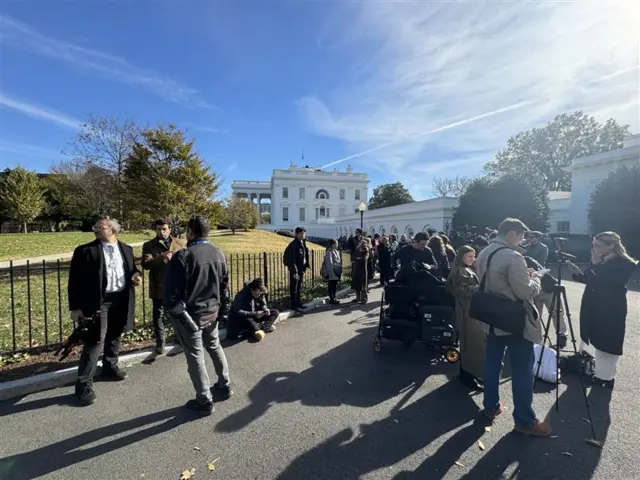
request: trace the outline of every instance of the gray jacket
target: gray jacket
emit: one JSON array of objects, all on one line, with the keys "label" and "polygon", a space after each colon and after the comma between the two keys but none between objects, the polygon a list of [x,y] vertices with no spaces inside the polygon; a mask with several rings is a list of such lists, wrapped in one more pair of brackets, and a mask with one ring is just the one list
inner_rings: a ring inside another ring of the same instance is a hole
[{"label": "gray jacket", "polygon": [[325,252],[324,261],[325,266],[328,276],[328,280],[339,280],[340,276],[337,275],[336,271],[341,265],[340,251],[336,250],[327,249]]},{"label": "gray jacket", "polygon": [[[523,256],[505,243],[504,238],[496,237],[478,256],[476,265],[478,277],[481,281],[485,275],[489,255],[501,247],[508,247],[508,249],[502,250],[495,254],[492,259],[490,268],[485,284],[486,291],[516,300],[524,300],[528,313],[523,334],[524,338],[534,343],[541,344],[542,336],[542,328],[538,313],[533,302],[534,297],[540,293],[541,289],[540,280],[536,277],[532,278],[528,275],[526,262]],[[507,335],[508,333],[494,328],[496,335]],[[489,332],[489,325],[483,324],[485,331]]]}]

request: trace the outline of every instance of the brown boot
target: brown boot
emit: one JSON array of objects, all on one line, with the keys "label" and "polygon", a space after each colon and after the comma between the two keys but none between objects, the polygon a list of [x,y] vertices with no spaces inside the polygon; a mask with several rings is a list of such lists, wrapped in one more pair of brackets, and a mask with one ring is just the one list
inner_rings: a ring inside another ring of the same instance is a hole
[{"label": "brown boot", "polygon": [[528,427],[524,427],[516,425],[513,429],[518,432],[526,435],[539,436],[549,436],[552,431],[551,427],[545,422],[540,422],[536,420],[532,425]]}]

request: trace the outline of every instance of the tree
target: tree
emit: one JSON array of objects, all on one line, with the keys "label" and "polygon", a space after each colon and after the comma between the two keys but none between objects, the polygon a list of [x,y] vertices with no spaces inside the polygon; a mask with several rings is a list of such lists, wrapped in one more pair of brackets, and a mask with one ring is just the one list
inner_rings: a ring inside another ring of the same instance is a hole
[{"label": "tree", "polygon": [[144,130],[133,146],[131,154],[127,159],[124,174],[124,185],[127,190],[130,213],[137,221],[147,224],[157,217],[170,218],[177,229],[182,231],[189,217],[197,214],[208,215],[212,224],[220,220],[210,216],[215,214],[220,215],[222,210],[214,198],[219,188],[218,175],[211,170],[194,150],[194,142],[185,140],[185,132],[171,125]]},{"label": "tree", "polygon": [[248,200],[232,194],[227,203],[226,212],[226,223],[228,228],[235,234],[236,230],[242,229],[246,230],[255,228],[258,222],[258,213],[256,207]]},{"label": "tree", "polygon": [[591,196],[588,215],[593,232],[614,231],[622,237],[624,243],[634,256],[640,256],[640,216],[638,212],[638,205],[640,205],[640,166],[636,165],[632,167],[622,167],[613,172],[595,188]]},{"label": "tree", "polygon": [[464,193],[473,180],[471,177],[468,177],[456,175],[456,178],[444,177],[437,177],[432,180],[432,192],[435,197],[447,197],[451,196],[455,197],[459,197],[464,194]]},{"label": "tree", "polygon": [[613,118],[601,125],[595,118],[579,111],[568,114],[557,115],[547,126],[519,133],[508,140],[506,148],[498,153],[494,160],[485,165],[485,171],[491,176],[495,178],[505,175],[517,176],[526,180],[533,179],[541,181],[549,191],[569,191],[571,187],[571,174],[570,169],[573,159],[622,147],[624,138],[630,134],[629,125],[619,125]]},{"label": "tree", "polygon": [[414,200],[408,190],[399,182],[394,183],[383,184],[375,188],[374,189],[372,198],[369,200],[368,207],[371,210],[413,202]]},{"label": "tree", "polygon": [[90,164],[112,174],[114,178],[112,190],[109,195],[114,201],[117,207],[115,212],[120,220],[124,220],[126,195],[124,188],[124,176],[127,160],[139,135],[139,129],[133,119],[127,118],[122,120],[115,117],[101,117],[97,115],[90,114],[86,123],[81,126],[77,139],[71,145],[68,154],[77,161]]},{"label": "tree", "polygon": [[45,205],[44,194],[44,188],[41,180],[35,172],[29,171],[22,167],[18,167],[9,171],[2,177],[0,187],[0,195],[3,199],[7,214],[10,219],[20,221],[23,225],[24,233],[27,233],[27,223],[33,221],[42,211]]},{"label": "tree", "polygon": [[475,226],[481,228],[487,227],[496,228],[502,220],[508,217],[520,218],[530,229],[545,231],[549,212],[549,198],[548,193],[543,186],[533,186],[528,182],[515,177],[504,177],[497,179],[485,178],[473,180],[466,191],[460,198],[459,204],[454,213],[452,221],[454,230],[464,230],[464,227],[470,227]]}]

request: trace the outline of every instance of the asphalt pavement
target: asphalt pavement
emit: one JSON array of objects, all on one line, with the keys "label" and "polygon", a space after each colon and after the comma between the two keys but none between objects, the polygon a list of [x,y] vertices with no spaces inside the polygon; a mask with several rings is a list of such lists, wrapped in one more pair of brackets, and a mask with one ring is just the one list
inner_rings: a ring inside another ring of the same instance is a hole
[{"label": "asphalt pavement", "polygon": [[[261,343],[241,342],[226,348],[236,394],[229,401],[217,404],[213,416],[201,419],[181,407],[193,394],[183,357],[161,357],[154,364],[130,366],[128,379],[120,383],[96,383],[98,403],[81,409],[73,404],[72,387],[58,388],[0,404],[0,479],[178,479],[181,472],[195,468],[195,479],[263,480],[346,479],[593,479],[622,480],[640,479],[640,377],[637,372],[640,361],[640,293],[630,293],[626,349],[613,392],[590,388],[588,395],[597,436],[605,445],[601,450],[584,442],[591,434],[579,379],[567,376],[560,388],[559,411],[554,410],[555,389],[540,384],[534,406],[540,418],[548,417],[554,428],[553,438],[529,438],[512,432],[510,381],[506,378],[501,391],[507,410],[488,430],[478,415],[482,395],[471,395],[455,381],[457,366],[440,362],[418,343],[408,349],[397,342],[383,341],[382,352],[374,353],[372,345],[379,305],[379,289],[375,289],[367,306],[342,305],[287,320]],[[566,283],[576,328],[581,285]],[[213,473],[206,465],[216,459]]]}]

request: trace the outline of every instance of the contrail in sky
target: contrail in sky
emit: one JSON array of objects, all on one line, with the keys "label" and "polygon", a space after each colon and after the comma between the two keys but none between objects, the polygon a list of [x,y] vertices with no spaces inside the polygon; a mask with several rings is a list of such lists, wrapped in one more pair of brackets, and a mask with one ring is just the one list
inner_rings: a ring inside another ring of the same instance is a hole
[{"label": "contrail in sky", "polygon": [[486,113],[466,119],[442,126],[422,133],[414,136],[388,142],[358,153],[339,159],[322,166],[323,169],[352,159],[357,158],[393,145],[413,140],[432,134],[437,133],[451,129],[477,121],[489,117],[513,110],[520,108],[533,102],[530,101],[525,101],[513,105],[502,108]]}]

